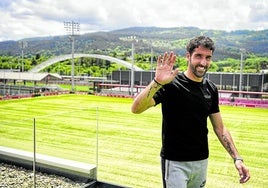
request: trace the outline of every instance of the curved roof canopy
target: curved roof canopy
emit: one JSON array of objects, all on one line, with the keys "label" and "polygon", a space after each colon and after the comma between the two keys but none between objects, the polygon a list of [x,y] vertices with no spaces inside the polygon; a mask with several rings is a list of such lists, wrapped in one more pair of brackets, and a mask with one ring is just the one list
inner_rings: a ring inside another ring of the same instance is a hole
[{"label": "curved roof canopy", "polygon": [[[132,69],[132,63],[130,63],[126,61],[112,57],[104,55],[96,54],[74,54],[74,58],[89,57],[93,58],[102,59],[117,63],[118,64],[122,65],[130,69]],[[51,65],[61,61],[62,61],[73,58],[72,57],[72,54],[67,54],[69,55],[63,55],[59,56],[49,59],[46,61],[36,66],[28,71],[29,72],[38,72],[43,69]],[[134,71],[142,71],[144,70],[134,65],[133,66]]]}]

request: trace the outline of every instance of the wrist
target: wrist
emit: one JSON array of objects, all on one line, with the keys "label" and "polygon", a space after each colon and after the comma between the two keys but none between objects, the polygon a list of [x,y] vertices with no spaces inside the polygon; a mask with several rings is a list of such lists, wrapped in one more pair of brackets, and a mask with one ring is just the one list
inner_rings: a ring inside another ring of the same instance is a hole
[{"label": "wrist", "polygon": [[153,80],[157,85],[158,86],[162,86],[164,85],[160,83],[154,78]]},{"label": "wrist", "polygon": [[243,158],[239,157],[235,158],[233,158],[235,164],[236,161],[240,161],[244,162]]}]

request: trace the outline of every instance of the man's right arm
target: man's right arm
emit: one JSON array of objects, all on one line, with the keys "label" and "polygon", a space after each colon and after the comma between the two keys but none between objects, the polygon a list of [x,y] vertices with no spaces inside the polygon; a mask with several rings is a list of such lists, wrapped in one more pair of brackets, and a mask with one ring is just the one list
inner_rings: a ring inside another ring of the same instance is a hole
[{"label": "man's right arm", "polygon": [[143,112],[149,108],[155,105],[155,102],[153,98],[154,94],[165,84],[169,83],[170,82],[174,79],[178,72],[178,68],[177,67],[174,71],[173,68],[174,64],[176,60],[176,55],[172,52],[169,53],[165,51],[164,56],[159,55],[157,61],[155,76],[154,80],[141,92],[136,96],[132,105],[131,110],[134,113],[138,114]]},{"label": "man's right arm", "polygon": [[155,105],[155,102],[153,98],[154,94],[163,86],[158,83],[157,83],[153,80],[145,89],[138,94],[134,100],[133,105],[132,103],[131,111],[136,114],[142,113],[143,112],[149,108]]}]

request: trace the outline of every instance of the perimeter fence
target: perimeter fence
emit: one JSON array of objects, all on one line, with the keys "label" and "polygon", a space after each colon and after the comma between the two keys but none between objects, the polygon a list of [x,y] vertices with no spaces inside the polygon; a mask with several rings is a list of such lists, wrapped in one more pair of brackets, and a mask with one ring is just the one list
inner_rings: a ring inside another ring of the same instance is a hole
[{"label": "perimeter fence", "polygon": [[[0,146],[8,147],[33,152],[35,143],[36,152],[45,155],[97,165],[97,180],[128,187],[149,188],[162,188],[160,161],[159,153],[161,148],[161,105],[149,109],[141,114],[132,114],[129,109],[134,99],[101,96],[68,94],[15,100],[2,100],[0,107]],[[264,187],[268,184],[267,179],[262,178],[267,176],[267,148],[267,134],[268,110],[261,108],[246,108],[238,106],[220,106],[224,122],[231,132],[239,150],[254,176],[250,182],[242,187],[248,188],[255,187]],[[214,188],[239,187],[238,181],[239,177],[230,157],[221,145],[214,133],[210,123],[208,127],[209,131],[208,135],[210,151],[207,188]],[[178,113],[178,125],[180,125],[180,118]],[[34,135],[34,124],[35,126],[35,138]]]},{"label": "perimeter fence", "polygon": [[[160,131],[159,127],[152,129],[150,127],[146,128],[142,131],[138,128],[126,123],[136,121],[134,117],[132,120],[122,112],[118,120],[118,115],[112,116],[116,109],[110,108],[101,108],[97,107],[84,109],[73,110],[72,108],[61,111],[55,113],[56,107],[47,105],[47,110],[46,114],[33,117],[28,117],[27,113],[23,113],[19,110],[15,121],[2,119],[0,121],[1,137],[1,141],[0,145],[17,149],[54,157],[96,165],[97,169],[96,177],[99,181],[108,182],[112,184],[123,185],[127,187],[144,187],[143,182],[150,178],[150,182],[146,186],[153,187],[161,184],[159,152],[160,142]],[[144,165],[144,161],[151,161],[149,166]],[[15,113],[6,111],[6,117]],[[148,120],[153,119],[147,114]],[[38,105],[37,107],[31,110],[38,110]],[[141,171],[144,175],[140,177]],[[136,122],[143,123],[141,120]],[[37,177],[36,181],[39,181]]]}]

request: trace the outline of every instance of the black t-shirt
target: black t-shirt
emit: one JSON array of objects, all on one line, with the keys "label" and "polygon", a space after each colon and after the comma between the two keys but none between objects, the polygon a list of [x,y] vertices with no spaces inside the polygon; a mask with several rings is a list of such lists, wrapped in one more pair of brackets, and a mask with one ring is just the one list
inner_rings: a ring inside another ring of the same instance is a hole
[{"label": "black t-shirt", "polygon": [[215,113],[219,112],[218,97],[218,91],[215,85],[205,77],[202,82],[195,82],[187,78],[183,73],[179,73],[172,82],[163,86],[154,96],[156,104],[162,103],[162,142],[161,157],[169,160],[182,161],[193,161],[206,159],[209,155],[208,142],[207,133],[208,135],[207,120],[209,114]]}]

